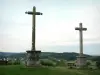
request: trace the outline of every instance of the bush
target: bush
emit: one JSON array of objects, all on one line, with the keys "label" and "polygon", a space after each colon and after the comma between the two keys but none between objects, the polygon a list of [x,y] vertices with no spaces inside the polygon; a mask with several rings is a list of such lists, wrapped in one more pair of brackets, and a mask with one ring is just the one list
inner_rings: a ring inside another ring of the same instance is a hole
[{"label": "bush", "polygon": [[3,60],[0,60],[0,65],[7,65],[8,62]]},{"label": "bush", "polygon": [[40,62],[41,65],[48,66],[55,66],[56,64],[56,63],[50,60],[46,59],[42,60]]},{"label": "bush", "polygon": [[12,61],[10,59],[7,64],[8,65],[12,65]]},{"label": "bush", "polygon": [[20,61],[16,60],[11,63],[14,65],[19,65],[20,63]]},{"label": "bush", "polygon": [[55,65],[60,66],[67,66],[67,62],[65,60],[61,60],[56,62],[58,63]]},{"label": "bush", "polygon": [[100,69],[100,61],[97,61],[96,64],[97,68]]},{"label": "bush", "polygon": [[86,63],[86,67],[88,67],[88,69],[91,64],[89,61],[87,62]]},{"label": "bush", "polygon": [[92,64],[90,62],[86,62],[87,67],[88,66]]}]

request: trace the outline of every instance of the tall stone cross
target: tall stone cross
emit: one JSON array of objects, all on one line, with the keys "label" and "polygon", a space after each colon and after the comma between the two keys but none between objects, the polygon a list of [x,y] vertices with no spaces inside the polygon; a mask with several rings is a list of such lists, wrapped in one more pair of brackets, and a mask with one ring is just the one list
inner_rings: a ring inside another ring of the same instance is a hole
[{"label": "tall stone cross", "polygon": [[83,35],[82,31],[86,31],[87,29],[88,28],[83,28],[82,26],[82,22],[81,24],[80,22],[79,27],[76,27],[75,30],[79,30],[80,40],[80,56],[84,55],[83,54]]},{"label": "tall stone cross", "polygon": [[36,50],[35,47],[35,29],[36,31],[35,27],[36,23],[35,24],[36,19],[36,15],[42,15],[42,13],[40,12],[36,12],[36,7],[34,5],[33,10],[33,11],[24,12],[27,14],[32,15],[32,49],[30,49],[35,51]]},{"label": "tall stone cross", "polygon": [[32,46],[31,50],[25,51],[27,52],[27,56],[26,65],[29,66],[39,65],[38,61],[39,59],[39,55],[41,52],[42,51],[37,51],[35,48],[35,28],[36,22],[35,24],[36,16],[37,15],[42,15],[42,13],[40,12],[36,12],[36,7],[34,5],[33,10],[33,11],[24,12],[27,14],[32,15]]}]

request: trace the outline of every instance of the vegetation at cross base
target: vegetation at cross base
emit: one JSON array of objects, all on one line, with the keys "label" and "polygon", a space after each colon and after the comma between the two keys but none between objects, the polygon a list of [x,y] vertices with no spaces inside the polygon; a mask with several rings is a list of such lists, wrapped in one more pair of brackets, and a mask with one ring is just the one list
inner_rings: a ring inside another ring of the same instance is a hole
[{"label": "vegetation at cross base", "polygon": [[86,70],[78,69],[68,69],[65,67],[40,67],[28,68],[24,66],[20,65],[9,65],[7,66],[0,66],[0,75],[100,75],[100,70],[94,70],[84,69]]}]

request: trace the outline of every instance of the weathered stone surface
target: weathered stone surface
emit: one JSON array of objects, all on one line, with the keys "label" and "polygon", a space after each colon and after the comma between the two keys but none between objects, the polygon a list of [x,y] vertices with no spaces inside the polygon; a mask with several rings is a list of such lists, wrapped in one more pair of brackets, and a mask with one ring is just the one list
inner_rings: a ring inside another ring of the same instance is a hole
[{"label": "weathered stone surface", "polygon": [[26,65],[29,66],[39,65],[38,59],[39,61],[39,54],[42,52],[40,51],[27,51],[27,58]]},{"label": "weathered stone surface", "polygon": [[77,56],[76,66],[80,68],[86,65],[86,57],[84,56]]},{"label": "weathered stone surface", "polygon": [[24,12],[27,14],[32,15],[32,47],[30,51],[27,51],[27,55],[26,66],[32,66],[39,65],[38,61],[39,59],[39,53],[40,55],[41,51],[36,51],[35,46],[35,28],[36,22],[35,24],[36,15],[42,15],[42,13],[40,12],[36,12],[36,7],[34,5],[33,10],[33,11]]},{"label": "weathered stone surface", "polygon": [[76,66],[80,68],[81,67],[85,66],[86,64],[86,58],[83,54],[83,31],[86,31],[87,29],[88,28],[83,28],[82,26],[82,22],[81,24],[80,22],[79,27],[76,27],[75,30],[79,30],[79,34],[80,40],[79,38],[80,46],[80,53],[78,57],[77,56]]}]

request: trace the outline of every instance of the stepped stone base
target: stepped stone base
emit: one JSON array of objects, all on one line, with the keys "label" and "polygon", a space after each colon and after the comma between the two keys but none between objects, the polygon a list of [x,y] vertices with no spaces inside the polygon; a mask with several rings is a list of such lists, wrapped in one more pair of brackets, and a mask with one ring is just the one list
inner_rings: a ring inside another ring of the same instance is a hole
[{"label": "stepped stone base", "polygon": [[40,55],[41,51],[37,51],[29,50],[31,51],[27,51],[26,50],[27,54],[26,66],[32,67],[33,66],[38,66],[39,64],[39,60],[38,62],[39,58],[39,53]]},{"label": "stepped stone base", "polygon": [[76,67],[79,68],[84,67],[86,64],[86,57],[84,56],[77,56]]}]

